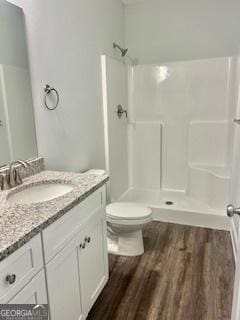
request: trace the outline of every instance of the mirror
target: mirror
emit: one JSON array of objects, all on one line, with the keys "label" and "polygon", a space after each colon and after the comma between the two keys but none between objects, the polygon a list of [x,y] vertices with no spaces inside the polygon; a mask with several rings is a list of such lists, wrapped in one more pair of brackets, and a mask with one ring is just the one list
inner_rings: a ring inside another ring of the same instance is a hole
[{"label": "mirror", "polygon": [[13,161],[19,159],[30,159],[38,156],[37,148],[36,135],[33,108],[32,94],[29,67],[24,15],[21,9],[5,0],[0,0],[0,167]]}]

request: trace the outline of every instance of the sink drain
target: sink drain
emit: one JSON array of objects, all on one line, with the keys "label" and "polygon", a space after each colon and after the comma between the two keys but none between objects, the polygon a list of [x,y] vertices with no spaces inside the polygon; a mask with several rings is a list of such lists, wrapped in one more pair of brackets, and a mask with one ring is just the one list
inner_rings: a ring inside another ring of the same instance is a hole
[{"label": "sink drain", "polygon": [[166,201],[165,204],[168,205],[173,205],[175,203],[171,201]]}]

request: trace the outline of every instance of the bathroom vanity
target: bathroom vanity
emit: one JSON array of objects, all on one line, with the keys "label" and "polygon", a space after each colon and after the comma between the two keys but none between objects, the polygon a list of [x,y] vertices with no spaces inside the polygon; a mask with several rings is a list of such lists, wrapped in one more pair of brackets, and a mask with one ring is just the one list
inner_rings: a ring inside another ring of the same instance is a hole
[{"label": "bathroom vanity", "polygon": [[[24,180],[24,184],[10,190],[0,192],[0,278],[0,303],[41,304],[49,303],[51,320],[73,320],[86,319],[88,313],[97,298],[108,280],[108,267],[105,212],[106,200],[105,184],[108,179],[107,175],[99,176],[70,173],[43,171]],[[63,195],[42,202],[20,203],[19,198],[15,204],[11,198],[18,193],[30,191],[36,187],[41,186],[58,185],[72,185],[72,190]]]}]

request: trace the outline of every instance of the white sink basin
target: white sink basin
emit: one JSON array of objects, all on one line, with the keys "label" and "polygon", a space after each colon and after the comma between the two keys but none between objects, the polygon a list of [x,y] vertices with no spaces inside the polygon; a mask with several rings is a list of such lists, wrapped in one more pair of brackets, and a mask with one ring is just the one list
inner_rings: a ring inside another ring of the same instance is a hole
[{"label": "white sink basin", "polygon": [[20,204],[27,204],[43,202],[51,200],[60,197],[73,190],[73,186],[69,184],[53,183],[48,183],[50,184],[46,184],[34,185],[14,193],[10,193],[8,197],[8,201],[11,203]]}]

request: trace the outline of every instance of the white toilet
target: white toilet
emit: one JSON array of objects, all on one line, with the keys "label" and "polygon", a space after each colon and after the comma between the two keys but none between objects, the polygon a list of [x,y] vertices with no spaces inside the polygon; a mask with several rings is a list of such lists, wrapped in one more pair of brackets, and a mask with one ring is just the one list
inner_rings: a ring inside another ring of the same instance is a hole
[{"label": "white toilet", "polygon": [[[149,208],[142,205],[135,203],[119,202],[115,202],[110,204],[106,207],[106,211],[108,234],[108,249],[109,253],[118,255],[129,256],[136,256],[144,254],[144,248],[142,232],[142,228],[148,223],[152,221],[152,210]],[[100,175],[105,174],[105,170],[89,170],[84,174],[91,174]]]},{"label": "white toilet", "polygon": [[152,209],[133,203],[119,202],[108,204],[106,211],[107,215],[108,231],[108,249],[109,253],[120,255],[129,256],[135,256],[140,255],[144,253],[144,249],[142,232],[142,228],[148,223],[152,221]]}]

